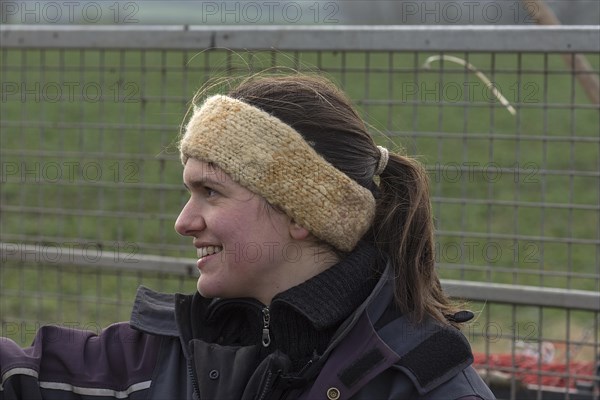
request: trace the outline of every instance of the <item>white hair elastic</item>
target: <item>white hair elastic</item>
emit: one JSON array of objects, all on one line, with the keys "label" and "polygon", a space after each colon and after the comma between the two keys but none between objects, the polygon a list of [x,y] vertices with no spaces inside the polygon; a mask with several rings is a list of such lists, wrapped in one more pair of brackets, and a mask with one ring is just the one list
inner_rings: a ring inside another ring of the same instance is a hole
[{"label": "white hair elastic", "polygon": [[389,152],[386,148],[381,146],[377,146],[380,152],[380,156],[376,171],[375,170],[375,175],[378,176],[384,171],[387,165],[389,158]]}]

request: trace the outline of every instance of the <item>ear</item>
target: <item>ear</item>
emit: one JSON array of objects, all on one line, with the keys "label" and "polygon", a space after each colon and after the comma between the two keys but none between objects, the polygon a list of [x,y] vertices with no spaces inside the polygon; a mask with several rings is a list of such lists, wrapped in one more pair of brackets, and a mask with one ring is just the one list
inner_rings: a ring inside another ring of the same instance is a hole
[{"label": "ear", "polygon": [[290,223],[289,230],[290,234],[293,239],[299,240],[303,240],[305,239],[309,236],[310,232],[308,230],[292,220]]}]

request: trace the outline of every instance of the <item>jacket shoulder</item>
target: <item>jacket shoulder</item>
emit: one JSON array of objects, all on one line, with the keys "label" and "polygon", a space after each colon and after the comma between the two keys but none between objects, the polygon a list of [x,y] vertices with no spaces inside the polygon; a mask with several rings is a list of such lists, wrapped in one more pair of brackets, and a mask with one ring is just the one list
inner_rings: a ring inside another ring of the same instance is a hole
[{"label": "jacket shoulder", "polygon": [[352,398],[358,400],[375,398],[390,399],[455,400],[494,400],[494,396],[488,387],[470,365],[473,359],[469,343],[461,332],[450,326],[444,326],[432,320],[416,325],[402,317],[387,324],[377,332],[378,337],[397,355],[394,363],[387,369],[375,376],[358,391]]},{"label": "jacket shoulder", "polygon": [[451,325],[443,324],[430,317],[418,324],[413,322],[397,310],[391,302],[374,326],[378,335],[399,357],[390,370],[397,372],[389,374],[389,378],[395,383],[391,384],[390,391],[403,390],[409,380],[415,394],[408,398],[438,399],[494,399],[495,397],[472,367],[473,357],[469,342],[462,332]]},{"label": "jacket shoulder", "polygon": [[454,327],[442,325],[430,318],[420,324],[414,324],[403,316],[388,324],[377,332],[379,336],[399,357],[398,361],[394,364],[394,368],[400,370],[406,374],[421,394],[427,393],[453,377],[472,364],[473,357],[469,343],[462,333]]}]

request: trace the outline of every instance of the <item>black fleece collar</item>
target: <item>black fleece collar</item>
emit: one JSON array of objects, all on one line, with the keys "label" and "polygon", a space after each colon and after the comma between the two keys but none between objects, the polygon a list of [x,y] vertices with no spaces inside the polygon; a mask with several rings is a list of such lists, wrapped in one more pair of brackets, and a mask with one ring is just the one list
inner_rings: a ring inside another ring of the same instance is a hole
[{"label": "black fleece collar", "polygon": [[326,270],[303,283],[274,296],[270,307],[274,318],[290,309],[305,317],[318,330],[332,327],[339,324],[346,318],[365,300],[376,284],[379,274],[378,252],[374,246],[362,242],[355,250],[348,254],[346,258]]}]

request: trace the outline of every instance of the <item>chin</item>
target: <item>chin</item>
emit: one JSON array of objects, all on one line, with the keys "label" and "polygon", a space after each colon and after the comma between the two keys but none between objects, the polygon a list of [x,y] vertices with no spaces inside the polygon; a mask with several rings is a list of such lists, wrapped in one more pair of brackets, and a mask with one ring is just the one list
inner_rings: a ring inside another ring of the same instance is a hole
[{"label": "chin", "polygon": [[228,296],[224,292],[217,287],[211,282],[206,280],[206,276],[203,280],[200,276],[197,283],[197,290],[202,297],[207,298],[225,298]]},{"label": "chin", "polygon": [[216,297],[209,288],[208,289],[204,283],[203,285],[202,278],[199,278],[197,284],[197,290],[202,297],[207,298],[212,298]]}]

